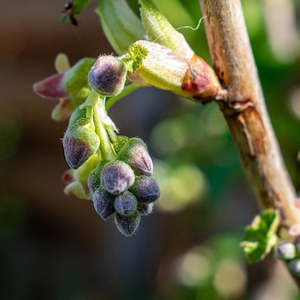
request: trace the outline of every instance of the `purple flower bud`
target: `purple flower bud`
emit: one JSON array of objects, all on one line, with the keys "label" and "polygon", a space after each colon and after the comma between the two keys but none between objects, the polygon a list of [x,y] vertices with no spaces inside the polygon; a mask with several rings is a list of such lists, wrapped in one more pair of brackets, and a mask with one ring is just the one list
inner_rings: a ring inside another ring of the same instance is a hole
[{"label": "purple flower bud", "polygon": [[300,259],[296,259],[288,263],[288,267],[292,274],[300,278]]},{"label": "purple flower bud", "polygon": [[134,173],[130,166],[125,163],[121,161],[115,160],[117,161],[112,161],[106,164],[102,171],[101,176],[101,183],[104,189],[110,193],[114,195],[119,195],[125,191],[134,183],[135,177]]},{"label": "purple flower bud", "polygon": [[284,260],[290,260],[294,259],[296,255],[296,251],[295,246],[293,243],[287,241],[283,241],[279,243],[276,248],[276,255],[279,259]]},{"label": "purple flower bud", "polygon": [[63,140],[63,145],[65,157],[67,162],[70,167],[70,168],[75,169],[79,168],[89,157],[95,153],[99,145],[99,141],[97,140],[97,136],[92,138],[96,140],[95,141],[92,145],[88,143],[88,141],[83,140],[74,136],[71,134],[67,132],[64,137]]},{"label": "purple flower bud", "polygon": [[154,204],[153,202],[151,203],[139,203],[138,208],[138,213],[139,211],[141,215],[144,216],[148,215],[152,213],[154,209]]},{"label": "purple flower bud", "polygon": [[98,136],[95,131],[93,120],[93,110],[91,106],[80,107],[80,105],[73,113],[70,119],[68,127],[63,139],[63,143],[64,151],[67,163],[71,168],[76,169],[82,165],[90,156],[96,153],[100,144],[100,140]]},{"label": "purple flower bud", "polygon": [[160,195],[160,192],[159,187],[155,179],[151,177],[145,176],[141,175],[143,176],[137,176],[134,184],[131,189],[130,189],[137,198],[142,202],[150,203],[158,199]]},{"label": "purple flower bud", "polygon": [[135,196],[131,193],[127,191],[120,195],[115,198],[114,205],[116,212],[123,216],[128,216],[132,215],[136,212],[137,208],[137,200]]},{"label": "purple flower bud", "polygon": [[95,90],[100,94],[106,96],[111,96],[119,94],[122,90],[124,86],[126,80],[126,76],[127,72],[125,63],[118,58],[113,56],[100,56],[96,61],[90,71],[88,75],[88,81],[91,87]]},{"label": "purple flower bud", "polygon": [[113,205],[114,197],[110,194],[101,188],[99,189],[98,189],[93,193],[92,194],[92,198],[96,212],[102,217],[102,219],[106,220],[109,216],[113,214],[115,210],[114,209]]},{"label": "purple flower bud", "polygon": [[36,94],[44,98],[52,99],[67,98],[69,95],[66,88],[64,84],[64,80],[65,73],[63,72],[64,73],[59,73],[51,76],[43,80],[38,82],[33,85],[33,89]]},{"label": "purple flower bud", "polygon": [[132,236],[136,231],[140,223],[141,217],[139,213],[137,213],[132,216],[122,216],[118,214],[115,214],[115,218],[114,218],[116,226],[121,233],[122,234],[127,237]]},{"label": "purple flower bud", "polygon": [[137,138],[131,138],[128,142],[121,150],[119,154],[118,159],[119,159],[129,164],[137,174],[145,175],[150,176],[153,174],[153,165],[152,160],[147,150],[147,146],[145,144],[141,139]]}]

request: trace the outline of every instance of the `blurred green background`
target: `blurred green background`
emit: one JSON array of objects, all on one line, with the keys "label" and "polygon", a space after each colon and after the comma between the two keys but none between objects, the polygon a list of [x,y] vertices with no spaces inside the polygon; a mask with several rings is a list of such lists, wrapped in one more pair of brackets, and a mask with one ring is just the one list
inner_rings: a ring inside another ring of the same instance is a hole
[{"label": "blurred green background", "polygon": [[[32,91],[33,83],[55,72],[53,62],[57,52],[66,52],[73,63],[85,56],[92,57],[112,51],[101,29],[97,15],[93,13],[96,3],[89,5],[80,17],[78,27],[60,23],[59,18],[65,2],[59,0],[46,1],[28,0],[19,2],[9,1],[2,4],[0,23],[1,98],[0,121],[0,271],[0,299],[45,299],[100,300],[121,299],[175,299],[220,299],[291,300],[298,299],[294,284],[282,266],[270,255],[263,263],[247,266],[239,246],[245,225],[249,224],[258,211],[253,195],[245,179],[234,145],[222,116],[215,104],[200,106],[163,91],[152,88],[142,88],[113,106],[110,113],[122,134],[141,137],[146,140],[155,159],[156,176],[159,181],[162,193],[154,214],[144,219],[140,229],[134,237],[126,239],[118,233],[111,220],[105,223],[99,218],[90,202],[64,196],[61,175],[67,166],[64,160],[61,139],[67,124],[53,122],[49,117],[55,103],[38,98]],[[243,6],[250,37],[270,116],[288,168],[297,190],[300,186],[297,154],[300,147],[299,127],[300,123],[300,5],[299,1],[283,0],[243,0]],[[187,26],[196,27],[201,16],[198,0],[154,0],[156,4],[176,27]],[[198,30],[180,29],[198,54],[210,61],[203,22]],[[138,13],[137,0],[129,0],[130,6]]]}]

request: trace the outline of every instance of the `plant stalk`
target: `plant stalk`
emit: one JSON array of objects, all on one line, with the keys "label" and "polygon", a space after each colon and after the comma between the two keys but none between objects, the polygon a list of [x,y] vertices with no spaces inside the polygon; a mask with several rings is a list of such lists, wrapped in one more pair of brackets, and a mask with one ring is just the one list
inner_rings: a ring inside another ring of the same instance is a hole
[{"label": "plant stalk", "polygon": [[[280,150],[267,112],[261,87],[244,19],[240,0],[200,0],[201,7],[205,22],[205,26],[209,45],[215,70],[223,86],[228,92],[228,97],[219,104],[235,142],[246,174],[261,209],[271,208],[276,209],[280,212],[281,220],[281,225],[288,229],[293,225],[300,222],[300,212],[295,206],[296,193],[281,156]],[[298,279],[297,286],[300,287]]]}]

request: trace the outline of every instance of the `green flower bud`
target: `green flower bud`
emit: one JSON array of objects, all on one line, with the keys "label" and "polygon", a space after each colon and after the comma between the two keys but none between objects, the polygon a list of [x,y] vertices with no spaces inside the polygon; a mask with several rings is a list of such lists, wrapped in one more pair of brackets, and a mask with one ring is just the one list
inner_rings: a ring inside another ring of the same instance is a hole
[{"label": "green flower bud", "polygon": [[74,181],[66,186],[64,190],[64,193],[69,196],[73,196],[80,199],[84,199],[89,200],[90,198],[90,194],[86,191],[81,183],[77,181]]},{"label": "green flower bud", "polygon": [[113,144],[114,150],[117,155],[118,155],[122,148],[129,142],[129,138],[126,136],[117,136],[117,138],[115,142]]},{"label": "green flower bud", "polygon": [[139,203],[138,206],[138,211],[142,216],[146,216],[152,213],[154,209],[154,204],[153,202],[151,203]]},{"label": "green flower bud", "polygon": [[151,177],[145,176],[137,176],[134,184],[130,189],[137,198],[142,202],[150,203],[158,199],[160,195],[160,191],[157,183],[155,179]]},{"label": "green flower bud", "polygon": [[151,158],[148,152],[146,144],[140,139],[138,138],[130,138],[128,142],[122,147],[120,153],[119,151],[118,159],[123,161],[130,165],[134,171],[138,174],[142,174],[150,176],[153,172],[153,163]]},{"label": "green flower bud", "polygon": [[284,260],[291,260],[295,258],[296,254],[296,249],[294,244],[290,242],[284,241],[278,244],[276,248],[276,255],[279,259]]},{"label": "green flower bud", "polygon": [[88,187],[91,193],[93,193],[98,189],[101,187],[101,173],[103,168],[107,162],[100,162],[97,166],[90,174],[88,178]]},{"label": "green flower bud", "polygon": [[295,276],[300,278],[300,259],[296,259],[288,263],[288,267],[292,274],[295,275]]},{"label": "green flower bud", "polygon": [[116,197],[114,203],[114,207],[117,213],[123,216],[128,216],[132,215],[136,212],[137,208],[137,200],[135,196],[131,193],[127,191],[122,194]]},{"label": "green flower bud", "polygon": [[194,54],[194,52],[189,45],[182,34],[175,30],[173,26],[169,22],[152,3],[148,0],[140,0],[141,7],[140,11],[143,25],[146,31],[148,39],[173,50],[177,54],[181,55],[183,57],[187,60],[190,60]]},{"label": "green flower bud", "polygon": [[92,193],[92,198],[96,212],[105,220],[111,215],[115,212],[113,205],[114,197],[103,189],[99,188]]},{"label": "green flower bud", "polygon": [[119,94],[123,90],[126,79],[127,69],[126,71],[126,66],[124,62],[118,58],[113,56],[100,56],[96,61],[90,71],[88,75],[88,81],[90,86],[101,95],[106,96],[114,96]]},{"label": "green flower bud", "polygon": [[86,106],[82,107],[80,106],[75,110],[70,119],[68,128],[65,134],[63,139],[63,143],[64,151],[67,163],[71,168],[76,169],[82,165],[88,158],[96,152],[100,144],[99,138],[95,132],[95,128],[93,122],[93,110],[92,106]]},{"label": "green flower bud", "polygon": [[68,119],[72,113],[73,109],[71,102],[69,98],[63,99],[64,98],[60,99],[58,104],[54,107],[51,113],[51,118],[55,121],[64,121]]},{"label": "green flower bud", "polygon": [[129,6],[125,0],[98,0],[99,5],[96,12],[100,17],[102,28],[110,44],[116,52],[117,54],[121,55],[125,53],[130,45],[137,40],[144,38],[145,34],[142,24],[138,17],[134,13]]},{"label": "green flower bud", "polygon": [[136,231],[139,226],[141,218],[140,214],[138,213],[137,213],[132,216],[122,216],[118,214],[115,214],[115,218],[114,218],[116,226],[121,233],[122,234],[127,237],[129,237],[133,235]]},{"label": "green flower bud", "polygon": [[117,161],[112,161],[106,164],[102,170],[101,175],[101,183],[103,188],[110,193],[114,195],[118,195],[122,193],[128,189],[134,183],[135,177],[134,173],[130,166],[122,161],[116,160]]}]

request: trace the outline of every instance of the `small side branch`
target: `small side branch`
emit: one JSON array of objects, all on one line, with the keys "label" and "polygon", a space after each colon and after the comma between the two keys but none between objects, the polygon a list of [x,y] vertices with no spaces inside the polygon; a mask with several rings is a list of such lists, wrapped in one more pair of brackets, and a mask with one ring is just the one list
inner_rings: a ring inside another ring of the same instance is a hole
[{"label": "small side branch", "polygon": [[202,10],[205,22],[206,32],[215,70],[224,87],[228,90],[227,100],[220,102],[220,106],[236,144],[245,172],[257,198],[260,208],[273,208],[279,210],[281,217],[281,224],[288,228],[295,224],[300,222],[300,212],[295,206],[296,194],[282,159],[276,138],[273,131],[266,108],[246,27],[241,6],[240,0],[200,0]]}]

